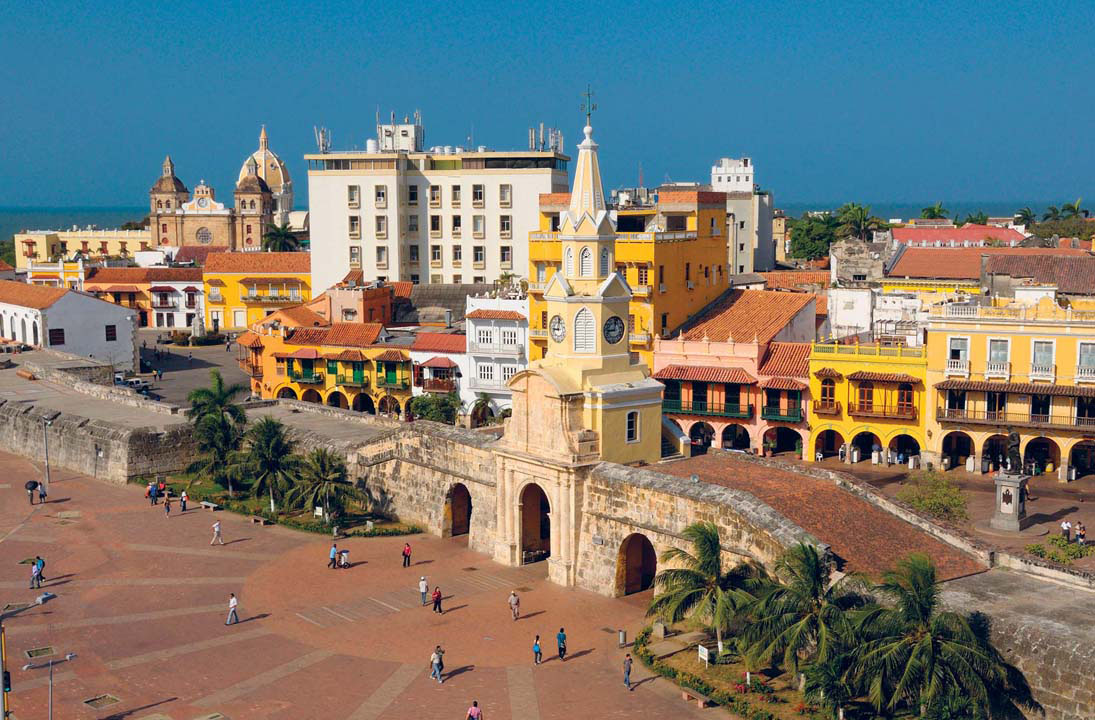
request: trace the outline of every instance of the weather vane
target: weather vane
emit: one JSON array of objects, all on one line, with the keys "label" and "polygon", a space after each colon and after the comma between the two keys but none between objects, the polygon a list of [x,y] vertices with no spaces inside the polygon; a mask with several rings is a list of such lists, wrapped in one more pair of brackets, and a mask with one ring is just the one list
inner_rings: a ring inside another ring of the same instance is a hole
[{"label": "weather vane", "polygon": [[593,94],[591,88],[587,83],[587,91],[582,95],[586,98],[586,102],[581,105],[581,111],[586,114],[586,125],[591,126],[591,116],[593,111],[597,110],[597,105],[592,102]]}]

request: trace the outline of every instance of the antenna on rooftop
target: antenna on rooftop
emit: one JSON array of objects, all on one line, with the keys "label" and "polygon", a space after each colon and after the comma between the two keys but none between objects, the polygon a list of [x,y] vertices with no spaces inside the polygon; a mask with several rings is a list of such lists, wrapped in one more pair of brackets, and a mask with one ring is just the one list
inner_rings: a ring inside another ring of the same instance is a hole
[{"label": "antenna on rooftop", "polygon": [[314,126],[314,134],[319,153],[325,153],[329,152],[331,144],[330,136],[330,132],[327,128]]}]

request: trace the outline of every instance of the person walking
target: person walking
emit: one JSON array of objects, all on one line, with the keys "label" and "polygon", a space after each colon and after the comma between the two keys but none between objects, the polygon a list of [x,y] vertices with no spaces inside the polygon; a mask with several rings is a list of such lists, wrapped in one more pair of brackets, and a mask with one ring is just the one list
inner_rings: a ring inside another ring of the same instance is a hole
[{"label": "person walking", "polygon": [[471,707],[469,707],[465,720],[483,720],[484,717],[481,709],[478,705],[478,701],[473,700]]},{"label": "person walking", "polygon": [[221,545],[224,544],[221,533],[221,524],[219,520],[216,520],[212,526],[213,536],[211,540],[210,545],[217,543]]},{"label": "person walking", "polygon": [[565,657],[567,650],[567,637],[565,633],[565,629],[561,627],[556,637],[557,641],[558,655],[559,659],[565,661]]},{"label": "person walking", "polygon": [[508,598],[508,602],[511,612],[512,618],[514,621],[518,620],[520,611],[520,600],[515,590],[513,590]]},{"label": "person walking", "polygon": [[34,491],[39,485],[38,481],[31,480],[26,482],[25,486],[27,490],[29,503],[32,507],[34,504]]},{"label": "person walking", "polygon": [[149,489],[150,505],[157,505],[158,486],[154,483],[150,483]]},{"label": "person walking", "polygon": [[1071,542],[1071,529],[1072,527],[1071,522],[1066,519],[1061,522],[1061,535],[1064,539],[1066,543]]},{"label": "person walking", "polygon": [[185,513],[187,509],[188,496],[187,491],[183,489],[180,496],[180,500],[181,512]]},{"label": "person walking", "polygon": [[436,678],[439,684],[443,683],[441,674],[443,669],[443,656],[444,652],[439,644],[432,653],[430,657],[431,674],[430,675],[431,678]]},{"label": "person walking", "polygon": [[165,496],[164,508],[165,512],[165,517],[169,519],[171,512],[171,502],[169,496]]},{"label": "person walking", "polygon": [[228,605],[229,610],[225,625],[234,624],[240,622],[237,613],[238,601],[234,593],[230,593],[230,597]]},{"label": "person walking", "polygon": [[41,588],[41,569],[37,562],[32,563],[30,584],[29,589]]},{"label": "person walking", "polygon": [[37,565],[39,573],[39,581],[45,581],[44,572],[45,560],[39,556],[36,556],[35,560],[35,564]]},{"label": "person walking", "polygon": [[410,566],[411,556],[411,547],[409,543],[405,543],[405,544],[402,550],[402,567],[406,568]]},{"label": "person walking", "polygon": [[542,660],[542,650],[540,642],[540,636],[536,634],[533,646],[534,660],[534,664],[537,665],[541,664]]},{"label": "person walking", "polygon": [[38,495],[39,503],[43,505],[46,501],[47,495],[47,489],[44,483],[39,483],[38,488]]},{"label": "person walking", "polygon": [[630,692],[632,688],[630,681],[630,677],[633,661],[629,652],[625,656],[623,663],[624,684]]},{"label": "person walking", "polygon": [[329,554],[329,560],[328,567],[333,569],[337,569],[337,544],[333,543],[330,549]]},{"label": "person walking", "polygon": [[427,580],[425,576],[421,576],[418,587],[421,597],[421,602],[422,606],[426,606],[428,602],[428,597],[429,589]]},{"label": "person walking", "polygon": [[192,351],[188,351],[187,358],[189,367],[190,366],[192,366],[193,362],[193,360]]},{"label": "person walking", "polygon": [[441,603],[442,603],[442,594],[438,586],[436,586],[432,595],[433,608],[433,612],[440,614],[443,614]]},{"label": "person walking", "polygon": [[1086,542],[1086,527],[1083,523],[1078,521],[1076,527],[1076,538],[1077,542],[1081,547],[1085,546]]}]

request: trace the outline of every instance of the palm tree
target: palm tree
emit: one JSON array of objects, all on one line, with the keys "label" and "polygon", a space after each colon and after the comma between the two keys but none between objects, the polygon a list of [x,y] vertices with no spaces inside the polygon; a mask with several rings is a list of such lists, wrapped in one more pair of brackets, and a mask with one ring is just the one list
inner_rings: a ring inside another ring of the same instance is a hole
[{"label": "palm tree", "polygon": [[1019,224],[1029,227],[1034,225],[1037,221],[1036,213],[1029,207],[1024,207],[1014,214],[1014,221]]},{"label": "palm tree", "polygon": [[843,707],[856,697],[855,688],[845,679],[851,656],[846,653],[833,655],[824,661],[817,661],[806,667],[803,674],[805,678],[804,691],[807,700],[812,703],[816,703],[828,709],[831,715],[843,720]]},{"label": "palm tree", "polygon": [[750,609],[750,621],[745,633],[749,656],[757,663],[768,665],[781,662],[784,669],[798,673],[800,661],[813,659],[823,662],[840,653],[852,637],[852,624],[849,611],[864,606],[868,600],[858,586],[861,582],[854,576],[847,576],[834,583],[830,583],[830,566],[813,545],[799,543],[786,551],[777,563],[774,573],[779,582],[768,584],[760,593]]},{"label": "palm tree", "polygon": [[491,406],[492,402],[490,396],[485,393],[479,393],[470,410],[470,418],[472,427],[480,427],[489,423],[491,412]]},{"label": "palm tree", "polygon": [[294,507],[314,507],[322,503],[325,522],[330,522],[332,508],[338,510],[344,508],[346,500],[362,500],[365,494],[348,479],[348,473],[344,458],[325,448],[316,448],[306,456],[300,470],[299,482],[291,488],[285,497],[287,503]]},{"label": "palm tree", "polygon": [[281,225],[272,225],[263,233],[261,245],[262,250],[269,252],[291,252],[300,250],[301,244],[298,238],[290,229],[288,224]]},{"label": "palm tree", "polygon": [[210,414],[196,420],[193,430],[194,439],[201,456],[187,467],[186,471],[191,477],[187,484],[188,489],[195,478],[207,479],[227,489],[230,496],[234,496],[232,481],[233,476],[238,476],[235,468],[230,461],[233,455],[239,449],[243,434],[243,424],[234,422],[222,415]]},{"label": "palm tree", "polygon": [[949,211],[943,207],[941,200],[932,206],[926,207],[921,209],[921,219],[943,219],[947,217],[949,213]]},{"label": "palm tree", "polygon": [[960,223],[962,225],[967,224],[986,225],[988,222],[988,217],[986,213],[982,211],[978,211],[977,213],[968,214],[964,221]]},{"label": "palm tree", "polygon": [[940,611],[935,568],[930,558],[923,554],[912,554],[898,562],[895,569],[887,572],[875,590],[895,601],[892,607],[874,605],[864,610],[856,623],[858,642],[847,677],[864,690],[876,711],[894,712],[901,704],[920,712],[941,702],[955,692],[967,697],[979,708],[988,709],[992,691],[1007,684],[1007,671],[998,653],[975,634],[966,618],[956,613]]},{"label": "palm tree", "polygon": [[1056,221],[1061,219],[1061,211],[1056,206],[1050,205],[1043,215],[1043,221]]},{"label": "palm tree", "polygon": [[291,486],[299,471],[300,459],[294,453],[296,442],[286,437],[284,425],[278,420],[265,416],[249,428],[246,434],[248,445],[246,452],[236,452],[229,462],[250,478],[252,495],[258,497],[268,493],[270,502],[270,512],[275,513],[275,489],[282,491]]},{"label": "palm tree", "polygon": [[209,371],[213,384],[208,388],[199,388],[191,391],[187,398],[191,406],[186,412],[186,416],[196,424],[203,418],[207,416],[221,416],[233,423],[241,426],[246,423],[246,414],[243,408],[233,402],[235,397],[249,389],[246,384],[238,383],[226,387],[223,377],[217,369]]},{"label": "palm tree", "polygon": [[685,528],[681,535],[693,545],[693,553],[677,548],[671,548],[663,553],[660,559],[662,563],[674,563],[680,566],[664,569],[655,577],[655,586],[661,590],[653,599],[647,611],[647,616],[660,616],[670,622],[677,622],[687,617],[696,618],[715,630],[720,654],[723,649],[723,631],[754,599],[753,593],[765,580],[763,568],[751,562],[740,563],[727,571],[722,568],[721,543],[717,527],[712,522],[696,522]]},{"label": "palm tree", "polygon": [[1079,216],[1088,217],[1089,212],[1081,207],[1082,198],[1078,198],[1074,203],[1066,203],[1061,206],[1061,214],[1064,219],[1074,218]]},{"label": "palm tree", "polygon": [[863,241],[870,240],[873,232],[884,228],[885,224],[881,219],[870,215],[870,206],[864,206],[853,203],[847,203],[838,209],[837,215],[840,222],[839,233],[845,237],[854,237]]}]

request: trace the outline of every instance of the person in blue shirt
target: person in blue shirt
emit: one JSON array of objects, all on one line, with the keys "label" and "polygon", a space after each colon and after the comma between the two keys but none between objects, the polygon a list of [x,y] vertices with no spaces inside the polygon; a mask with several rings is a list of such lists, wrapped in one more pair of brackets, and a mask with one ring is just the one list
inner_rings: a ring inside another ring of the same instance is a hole
[{"label": "person in blue shirt", "polygon": [[337,556],[337,544],[332,544],[329,555],[329,560],[328,567],[333,569],[337,569],[337,564],[336,560]]},{"label": "person in blue shirt", "polygon": [[565,660],[565,657],[567,649],[567,639],[564,628],[561,627],[557,635],[558,656],[560,660]]}]

